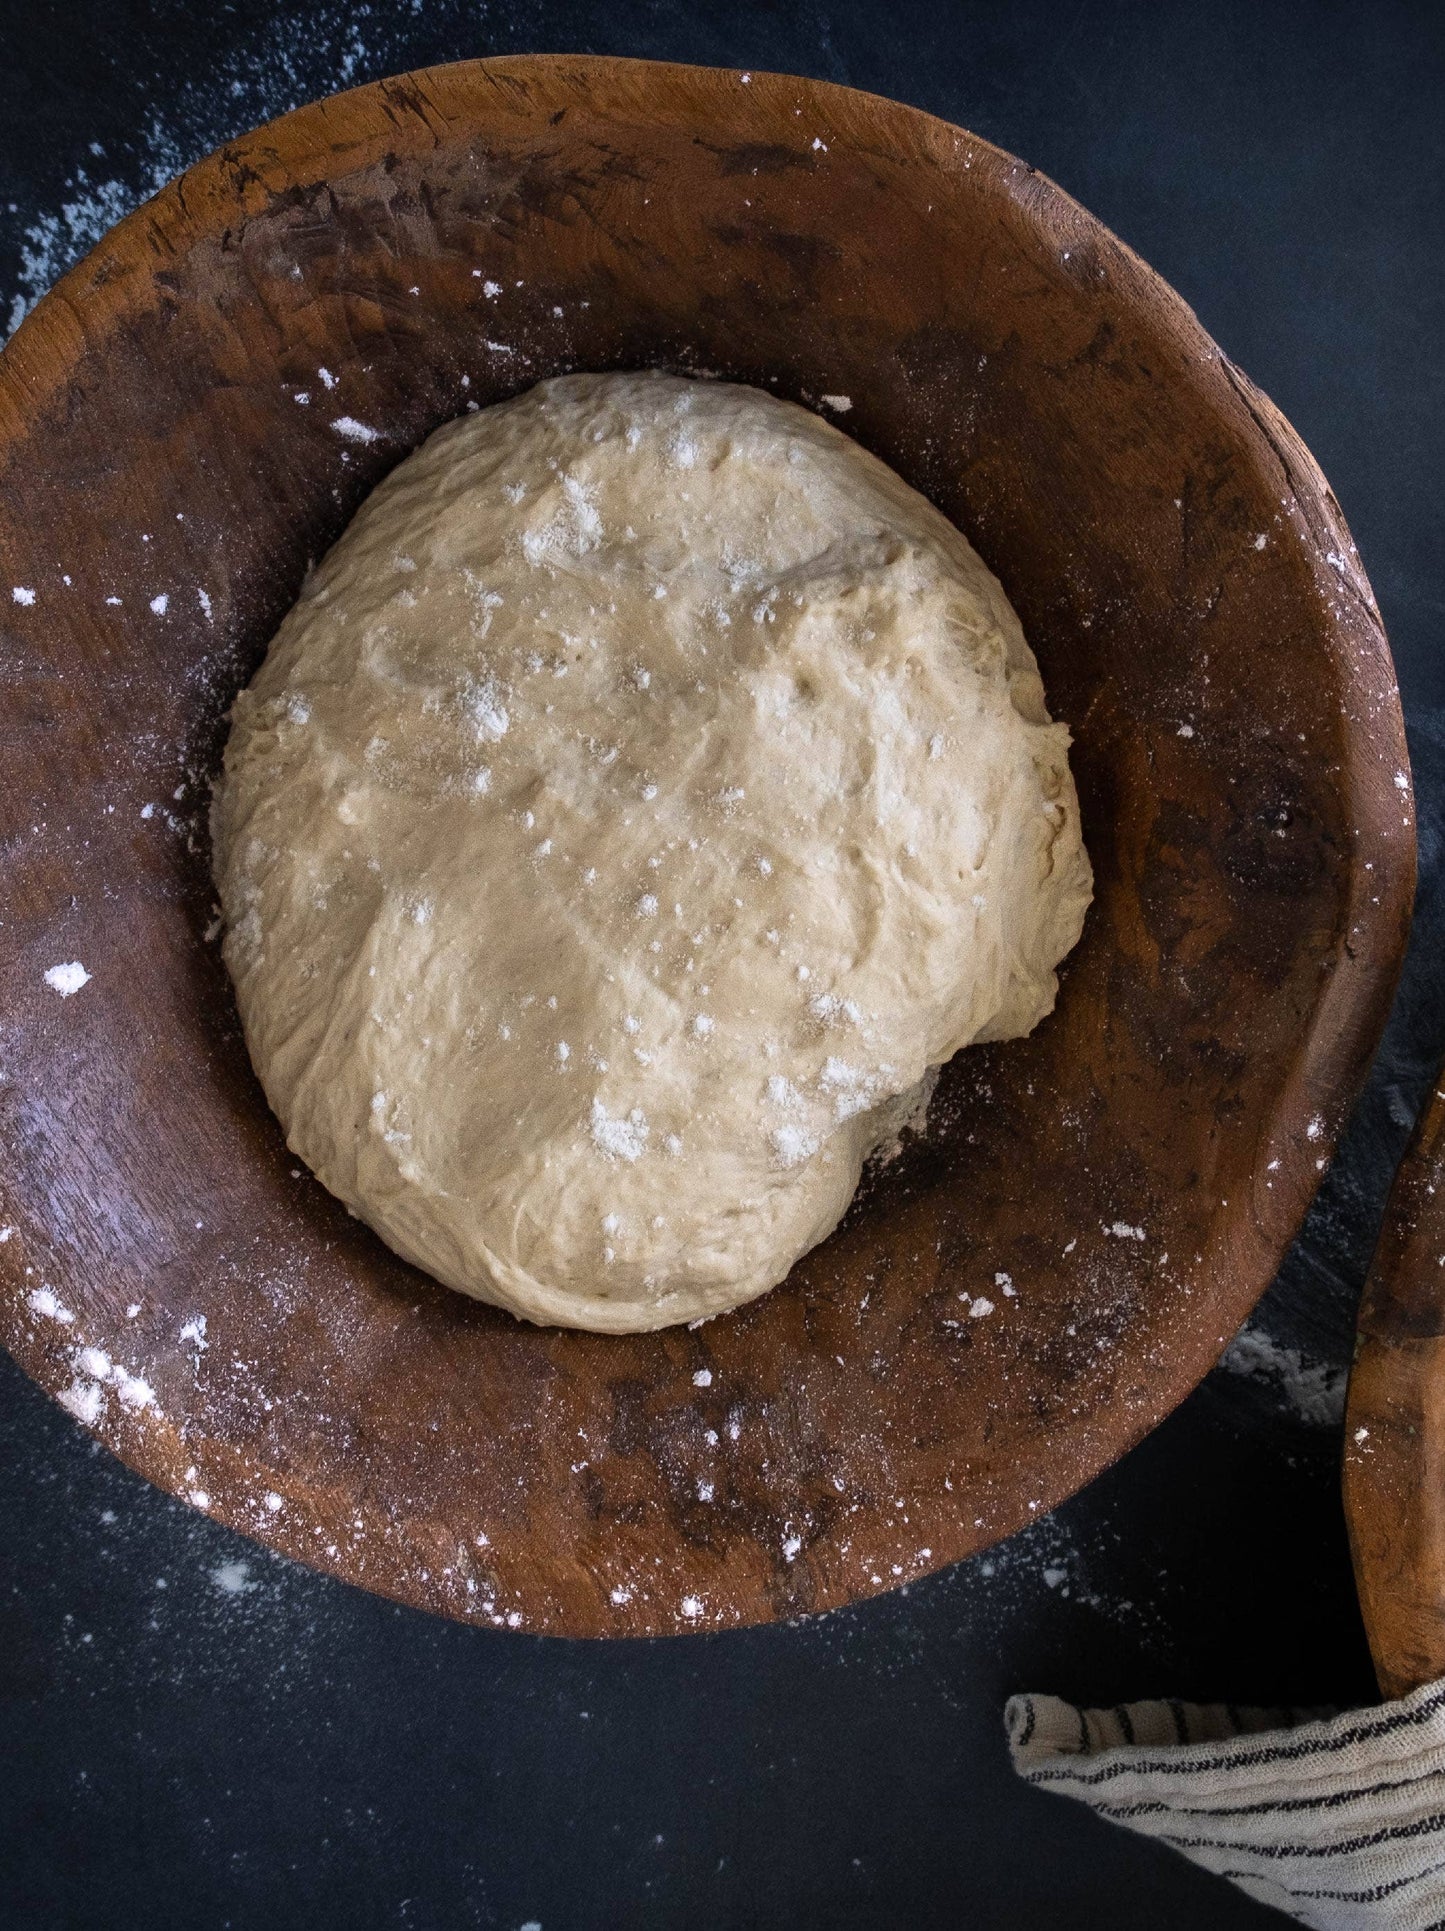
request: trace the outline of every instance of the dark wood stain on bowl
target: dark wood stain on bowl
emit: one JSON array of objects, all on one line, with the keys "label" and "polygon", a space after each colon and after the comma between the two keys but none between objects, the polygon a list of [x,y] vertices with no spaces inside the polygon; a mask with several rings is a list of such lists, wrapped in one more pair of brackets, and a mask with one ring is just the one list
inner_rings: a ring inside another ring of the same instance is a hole
[{"label": "dark wood stain on bowl", "polygon": [[[1041,175],[963,131],[882,100],[814,82],[606,60],[541,58],[465,64],[384,82],[299,111],[212,157],[126,221],[38,307],[0,358],[4,902],[0,1336],[28,1371],[146,1476],[283,1551],[377,1591],[454,1616],[574,1634],[643,1634],[795,1616],[895,1586],[1009,1534],[1074,1490],[1155,1424],[1205,1372],[1266,1284],[1303,1211],[1381,1025],[1401,955],[1413,880],[1413,830],[1401,720],[1386,639],[1338,509],[1300,441],[1149,269]],[[250,1071],[214,944],[204,811],[229,705],[305,575],[380,475],[440,422],[562,370],[659,364],[751,381],[815,406],[846,395],[845,426],[955,517],[1003,580],[1038,651],[1055,712],[1070,722],[1098,898],[1054,1016],[1027,1042],[968,1053],[946,1072],[930,1136],[869,1182],[841,1230],[761,1304],[702,1328],[624,1340],[534,1329],[448,1294],[395,1259],[294,1165]],[[94,976],[63,1001],[43,974],[78,958]]]}]

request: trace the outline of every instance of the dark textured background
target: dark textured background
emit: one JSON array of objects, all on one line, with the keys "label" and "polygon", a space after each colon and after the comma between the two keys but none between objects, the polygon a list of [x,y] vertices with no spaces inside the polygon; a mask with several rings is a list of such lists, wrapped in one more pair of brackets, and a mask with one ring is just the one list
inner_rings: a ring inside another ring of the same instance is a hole
[{"label": "dark textured background", "polygon": [[595,51],[796,71],[885,92],[966,124],[1049,172],[1167,276],[1309,441],[1344,504],[1396,648],[1419,794],[1422,883],[1410,963],[1382,1058],[1300,1243],[1251,1325],[1254,1341],[1132,1456],[1049,1520],[987,1556],[857,1610],[798,1626],[643,1644],[577,1644],[455,1627],[392,1607],[280,1561],[151,1490],[109,1458],[0,1356],[0,1926],[93,1931],[409,1927],[610,1928],[1037,1928],[1059,1911],[1090,1931],[1226,1931],[1283,1922],[1172,1857],[1012,1779],[999,1720],[1006,1693],[1023,1686],[1095,1701],[1149,1693],[1346,1703],[1372,1693],[1338,1506],[1339,1408],[1355,1303],[1389,1177],[1445,1036],[1445,578],[1439,490],[1445,450],[1445,13],[1437,4],[1179,0],[1058,6],[930,0],[614,5],[556,0],[378,0],[373,6],[0,0],[0,332],[130,205],[218,142],[294,104],[407,66],[499,51]]}]

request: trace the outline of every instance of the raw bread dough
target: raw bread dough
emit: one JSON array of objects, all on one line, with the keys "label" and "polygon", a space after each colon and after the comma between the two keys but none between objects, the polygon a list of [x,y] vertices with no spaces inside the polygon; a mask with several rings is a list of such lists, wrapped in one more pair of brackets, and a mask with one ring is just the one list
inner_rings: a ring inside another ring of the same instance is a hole
[{"label": "raw bread dough", "polygon": [[1062,724],[1050,724],[1034,660],[1003,590],[955,527],[891,471],[830,424],[748,387],[643,374],[567,376],[442,428],[376,490],[309,581],[236,708],[213,820],[226,949],[253,1062],[296,1153],[397,1251],[451,1286],[541,1322],[631,1332],[717,1314],[765,1292],[838,1223],[872,1148],[892,1134],[931,1070],[965,1044],[1026,1034],[1054,1005],[1056,964],[1076,941],[1092,890]]}]

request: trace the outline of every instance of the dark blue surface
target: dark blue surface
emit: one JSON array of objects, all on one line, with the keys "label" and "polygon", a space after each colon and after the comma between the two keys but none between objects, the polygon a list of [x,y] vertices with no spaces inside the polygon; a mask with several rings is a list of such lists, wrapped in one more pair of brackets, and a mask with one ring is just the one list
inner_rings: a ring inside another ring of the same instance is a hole
[{"label": "dark blue surface", "polygon": [[154,1492],[104,1454],[0,1356],[0,1926],[92,1931],[408,1927],[603,1931],[603,1927],[1025,1929],[1062,1914],[1091,1931],[1235,1931],[1282,1921],[1160,1851],[1014,1781],[1003,1753],[1001,1702],[1020,1686],[1096,1701],[1163,1691],[1245,1700],[1358,1701],[1372,1693],[1338,1508],[1339,1427],[1306,1416],[1337,1399],[1356,1299],[1389,1177],[1445,1035],[1445,561],[1440,503],[1445,456],[1445,11],[1433,5],[988,4],[569,5],[557,0],[359,6],[0,3],[0,326],[143,193],[217,143],[290,105],[405,66],[491,52],[596,51],[794,70],[885,92],[971,126],[1052,174],[1176,284],[1227,350],[1279,403],[1316,452],[1348,515],[1397,651],[1419,794],[1423,888],[1414,945],[1385,1051],[1301,1242],[1255,1320],[1273,1370],[1217,1373],[1141,1448],[1056,1516],[1000,1550],[892,1597],[804,1625],[646,1644],[575,1644],[454,1627],[397,1609],[279,1561]]}]

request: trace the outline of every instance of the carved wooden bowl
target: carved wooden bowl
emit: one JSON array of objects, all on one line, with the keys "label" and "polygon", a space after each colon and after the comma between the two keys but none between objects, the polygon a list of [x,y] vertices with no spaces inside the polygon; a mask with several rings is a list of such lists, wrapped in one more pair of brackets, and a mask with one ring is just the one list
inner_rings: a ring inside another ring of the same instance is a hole
[{"label": "carved wooden bowl", "polygon": [[[0,934],[0,1337],[26,1369],[135,1470],[275,1548],[379,1592],[459,1618],[576,1635],[707,1629],[811,1612],[896,1586],[1011,1533],[1087,1481],[1165,1415],[1203,1375],[1267,1283],[1304,1210],[1381,1025],[1402,950],[1414,871],[1410,791],[1392,664],[1371,594],[1332,496],[1299,440],[1156,276],[1045,177],[965,132],[877,97],[790,78],[579,57],[464,63],[376,84],[296,112],[205,161],[120,225],[33,313],[0,358]],[[316,558],[383,472],[443,420],[562,370],[652,366],[724,374],[808,403],[847,396],[846,427],[954,517],[1002,579],[1038,652],[1054,712],[1069,722],[1098,896],[1055,1014],[1026,1042],[966,1053],[946,1073],[931,1135],[867,1186],[842,1228],[763,1302],[701,1328],[620,1339],[533,1328],[441,1289],[393,1257],[290,1157],[250,1070],[213,934],[205,808],[229,706]],[[67,995],[45,974],[76,961],[92,976]]]}]

